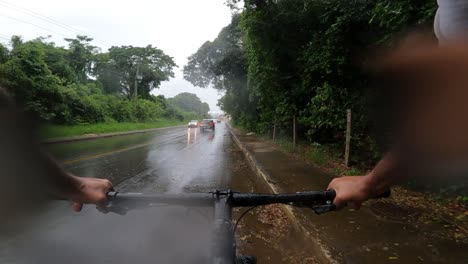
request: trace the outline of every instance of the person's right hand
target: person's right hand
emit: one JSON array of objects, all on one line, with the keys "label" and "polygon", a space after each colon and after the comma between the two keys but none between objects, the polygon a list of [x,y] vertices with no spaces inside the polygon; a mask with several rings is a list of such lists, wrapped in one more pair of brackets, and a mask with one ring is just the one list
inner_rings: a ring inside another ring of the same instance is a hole
[{"label": "person's right hand", "polygon": [[336,196],[333,202],[334,205],[336,205],[338,209],[342,208],[347,205],[356,210],[360,208],[362,203],[372,197],[371,186],[369,182],[370,174],[365,176],[347,176],[333,179],[329,185],[327,189],[334,189],[336,193]]}]

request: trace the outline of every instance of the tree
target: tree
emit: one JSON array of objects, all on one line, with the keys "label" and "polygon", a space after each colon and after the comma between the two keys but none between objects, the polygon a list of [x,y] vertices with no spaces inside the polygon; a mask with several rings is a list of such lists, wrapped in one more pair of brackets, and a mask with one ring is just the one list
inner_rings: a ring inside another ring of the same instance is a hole
[{"label": "tree", "polygon": [[292,125],[292,117],[297,115],[299,122],[299,136],[316,142],[329,143],[340,143],[345,124],[346,108],[352,108],[354,117],[353,124],[353,149],[365,159],[375,154],[374,148],[375,144],[370,137],[371,125],[368,108],[369,96],[369,76],[361,69],[365,62],[365,56],[369,51],[382,47],[388,47],[408,28],[431,24],[435,13],[436,3],[430,0],[417,0],[413,1],[401,0],[375,0],[371,1],[359,0],[344,1],[336,0],[319,1],[311,0],[244,0],[242,9],[238,10],[240,0],[227,0],[226,4],[234,10],[232,23],[222,30],[214,41],[204,43],[190,59],[184,70],[184,78],[196,86],[205,87],[211,86],[225,91],[225,95],[219,102],[220,107],[233,118],[235,122],[259,132],[267,132],[275,121],[281,125],[283,130],[289,132]]},{"label": "tree", "polygon": [[[152,90],[159,87],[161,82],[165,81],[174,76],[173,68],[177,66],[171,57],[167,55],[161,50],[149,45],[146,47],[138,47],[128,46],[114,47],[110,48],[108,53],[100,55],[95,71],[99,80],[103,83],[105,91],[114,91],[127,96],[128,98],[139,96],[145,98],[149,98]],[[118,82],[118,88],[115,88]]]},{"label": "tree", "polygon": [[61,79],[64,84],[76,83],[78,80],[78,75],[82,73],[78,72],[75,72],[75,68],[70,62],[70,51],[63,47],[56,46],[54,42],[47,42],[47,38],[40,37],[32,41],[34,41],[41,45],[44,51],[44,59],[50,71],[55,75]]},{"label": "tree", "polygon": [[207,116],[210,109],[208,104],[203,102],[194,94],[185,92],[186,93],[181,93],[172,98],[169,99],[169,102],[186,112],[194,112],[198,114],[198,116],[202,117]]},{"label": "tree", "polygon": [[[183,120],[185,114],[171,106],[164,97],[148,95],[147,99],[139,98],[132,100],[116,95],[121,90],[120,73],[113,82],[109,76],[103,75],[111,66],[118,70],[119,64],[112,62],[109,52],[102,54],[90,44],[91,38],[79,36],[75,39],[68,39],[69,47],[58,47],[47,38],[41,37],[25,42],[18,35],[11,38],[12,50],[0,45],[0,85],[8,89],[15,98],[17,102],[24,106],[25,110],[43,121],[60,124],[97,123],[107,121],[132,122],[147,122],[157,120],[162,117]],[[156,78],[155,83],[172,74],[171,68],[167,69],[167,57],[162,56],[162,51],[148,51],[144,48],[136,48],[148,52],[141,55],[141,62],[146,63],[141,66],[142,78],[140,84],[144,87],[150,77]],[[170,57],[168,68],[174,65]],[[99,77],[94,80],[93,75]],[[104,91],[103,86],[109,89]]]},{"label": "tree", "polygon": [[0,85],[6,88],[14,95],[17,100],[25,106],[26,111],[33,113],[42,119],[47,120],[53,119],[64,101],[59,91],[60,80],[52,74],[45,61],[45,53],[43,45],[34,41],[23,43],[20,38],[13,38],[15,43],[11,52],[9,60],[0,65]]},{"label": "tree", "polygon": [[93,63],[94,56],[99,52],[98,48],[90,44],[93,39],[86,36],[79,35],[74,39],[65,39],[68,43],[68,52],[66,56],[69,64],[73,69],[77,77],[77,82],[86,82],[91,74],[92,73]]},{"label": "tree", "polygon": [[8,60],[9,56],[9,51],[7,47],[1,44],[0,45],[0,64],[4,63]]},{"label": "tree", "polygon": [[196,86],[204,88],[211,86],[226,93],[219,101],[218,104],[223,110],[231,115],[235,121],[248,127],[255,123],[257,112],[255,98],[250,97],[247,86],[247,66],[246,55],[244,50],[240,25],[241,15],[234,15],[230,24],[226,27],[222,29],[217,38],[213,41],[207,41],[200,47],[196,53],[189,57],[188,63],[184,68],[184,78]]}]

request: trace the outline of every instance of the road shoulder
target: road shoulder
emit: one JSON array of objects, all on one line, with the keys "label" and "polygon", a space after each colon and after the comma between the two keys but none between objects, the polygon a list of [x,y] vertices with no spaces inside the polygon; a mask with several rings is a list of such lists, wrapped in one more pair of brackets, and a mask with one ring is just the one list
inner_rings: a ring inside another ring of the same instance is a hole
[{"label": "road shoulder", "polygon": [[[425,221],[424,218],[431,217],[430,212],[438,208],[426,208],[425,212],[402,200],[402,196],[409,200],[419,199],[417,194],[409,192],[401,188],[396,188],[393,198],[366,203],[360,211],[344,210],[324,215],[317,216],[309,210],[297,209],[289,209],[303,230],[310,235],[312,239],[319,242],[325,254],[329,256],[332,261],[343,263],[349,262],[366,263],[382,263],[396,261],[403,263],[427,262],[432,263],[455,263],[468,257],[466,250],[468,245],[466,239],[447,236],[447,233],[456,233],[457,229],[462,227],[445,222],[435,221]],[[244,153],[250,165],[257,175],[265,180],[274,192],[294,192],[308,190],[321,190],[326,188],[333,176],[322,172],[313,165],[290,156],[273,145],[258,138],[254,135],[248,136],[234,129],[230,129],[234,139]],[[447,232],[451,230],[456,232]]]}]

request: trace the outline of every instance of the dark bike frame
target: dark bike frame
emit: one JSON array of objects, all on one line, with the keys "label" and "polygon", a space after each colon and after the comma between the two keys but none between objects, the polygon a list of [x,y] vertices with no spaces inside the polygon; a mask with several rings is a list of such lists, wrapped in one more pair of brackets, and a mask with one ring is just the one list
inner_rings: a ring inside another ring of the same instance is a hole
[{"label": "dark bike frame", "polygon": [[311,207],[318,213],[328,212],[336,209],[332,203],[335,196],[335,190],[304,192],[289,194],[269,194],[239,193],[228,190],[218,190],[210,193],[172,194],[159,194],[149,195],[134,193],[128,193],[108,192],[108,210],[112,212],[123,213],[130,209],[147,206],[151,204],[161,204],[206,207],[213,207],[214,211],[214,239],[211,249],[211,263],[222,264],[236,264],[236,247],[232,219],[232,209],[235,207],[248,207],[265,205],[277,203],[303,207]]}]

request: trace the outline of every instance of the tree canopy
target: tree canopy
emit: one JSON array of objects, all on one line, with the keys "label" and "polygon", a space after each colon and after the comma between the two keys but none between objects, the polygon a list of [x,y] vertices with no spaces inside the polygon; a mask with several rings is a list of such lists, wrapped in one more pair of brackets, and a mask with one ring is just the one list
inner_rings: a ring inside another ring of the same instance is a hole
[{"label": "tree canopy", "polygon": [[124,46],[110,48],[108,52],[103,53],[97,48],[91,44],[92,39],[85,36],[78,36],[74,39],[66,39],[69,47],[60,47],[46,38],[38,38],[25,42],[20,36],[12,36],[10,49],[0,44],[0,86],[7,89],[15,98],[17,102],[23,105],[26,111],[43,120],[60,124],[93,123],[108,121],[146,122],[163,117],[168,118],[176,118],[182,120],[186,117],[183,111],[166,102],[165,98],[151,95],[151,91],[159,87],[161,83],[174,76],[173,69],[176,65],[172,58],[159,49],[150,45],[143,47]]},{"label": "tree canopy", "polygon": [[204,117],[208,116],[208,112],[210,111],[210,106],[206,103],[201,101],[196,94],[189,93],[185,92],[186,93],[181,93],[177,95],[173,98],[169,98],[169,103],[173,104],[182,110],[186,112],[192,112],[196,113],[199,117]]},{"label": "tree canopy", "polygon": [[212,86],[217,89],[225,91],[225,96],[218,101],[221,108],[233,118],[234,122],[261,133],[270,132],[275,122],[281,132],[291,134],[292,117],[297,117],[300,137],[314,142],[341,144],[346,123],[345,114],[348,108],[353,110],[353,151],[363,154],[354,156],[367,160],[374,160],[378,154],[371,131],[372,127],[367,106],[369,102],[369,77],[363,70],[369,52],[384,47],[391,47],[401,34],[411,28],[422,27],[431,27],[436,8],[435,0],[395,0],[354,0],[350,1],[330,0],[325,1],[309,0],[244,0],[242,9],[238,0],[228,0],[227,4],[235,9],[231,24],[223,28],[215,40],[206,42],[190,58],[184,70],[184,78],[196,86],[203,87]]},{"label": "tree canopy", "polygon": [[125,95],[129,97],[139,96],[144,98],[148,98],[152,90],[159,87],[161,82],[169,80],[169,78],[174,77],[173,68],[177,66],[171,57],[167,55],[161,50],[149,45],[145,47],[122,46],[120,47],[111,47],[108,52],[100,55],[97,61],[96,74],[98,78],[103,84],[105,90],[111,92]]}]

